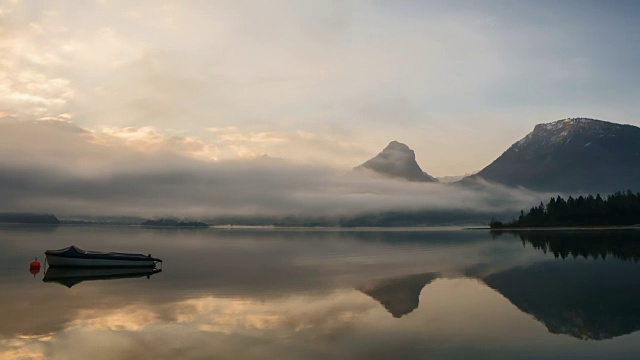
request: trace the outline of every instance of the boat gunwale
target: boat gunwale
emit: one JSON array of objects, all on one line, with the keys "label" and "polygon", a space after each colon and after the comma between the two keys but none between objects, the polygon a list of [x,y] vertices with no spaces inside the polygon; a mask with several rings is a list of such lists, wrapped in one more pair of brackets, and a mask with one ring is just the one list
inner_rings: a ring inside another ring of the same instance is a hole
[{"label": "boat gunwale", "polygon": [[150,264],[144,264],[136,265],[132,264],[110,265],[101,265],[83,264],[61,265],[55,264],[57,265],[49,265],[50,267],[55,268],[102,268],[106,269],[111,268],[157,268],[155,263]]},{"label": "boat gunwale", "polygon": [[61,258],[86,259],[89,260],[109,260],[132,261],[145,261],[162,262],[162,260],[160,259],[140,254],[109,253],[88,253],[76,255],[74,254],[62,254],[50,253],[48,249],[45,253],[47,257],[49,256]]}]

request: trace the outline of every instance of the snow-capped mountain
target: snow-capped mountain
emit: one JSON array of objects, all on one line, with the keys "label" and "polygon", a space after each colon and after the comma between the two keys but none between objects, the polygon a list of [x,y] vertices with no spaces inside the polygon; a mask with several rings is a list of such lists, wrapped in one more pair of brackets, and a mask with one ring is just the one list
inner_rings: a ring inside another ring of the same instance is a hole
[{"label": "snow-capped mountain", "polygon": [[426,182],[437,182],[438,180],[423,171],[417,163],[415,157],[415,152],[406,145],[396,141],[391,141],[385,149],[373,158],[354,168],[354,170],[369,170],[386,177],[399,178],[411,181]]},{"label": "snow-capped mountain", "polygon": [[537,190],[579,192],[608,192],[627,189],[640,190],[640,127],[618,124],[599,120],[583,118],[570,118],[549,123],[536,125],[532,132],[514,144],[492,163],[475,175],[464,179],[463,182],[479,178],[512,186],[522,186]]}]

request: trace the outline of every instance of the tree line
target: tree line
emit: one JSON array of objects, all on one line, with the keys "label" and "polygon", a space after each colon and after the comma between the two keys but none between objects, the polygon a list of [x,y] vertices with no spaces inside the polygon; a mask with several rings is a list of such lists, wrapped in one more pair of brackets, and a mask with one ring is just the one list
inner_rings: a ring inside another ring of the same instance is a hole
[{"label": "tree line", "polygon": [[598,193],[595,197],[591,195],[574,198],[570,195],[566,200],[560,196],[553,198],[546,204],[542,203],[531,208],[527,214],[521,209],[519,217],[506,223],[493,218],[489,224],[492,229],[507,228],[540,227],[573,226],[619,226],[640,224],[640,193],[634,193],[629,190],[625,192],[618,191],[604,199]]}]

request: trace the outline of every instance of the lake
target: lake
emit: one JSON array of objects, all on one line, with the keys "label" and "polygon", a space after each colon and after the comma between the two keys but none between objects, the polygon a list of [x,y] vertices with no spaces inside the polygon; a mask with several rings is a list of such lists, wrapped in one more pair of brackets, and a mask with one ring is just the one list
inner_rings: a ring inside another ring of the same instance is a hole
[{"label": "lake", "polygon": [[[0,359],[309,359],[602,359],[638,359],[640,350],[640,231],[547,231],[493,234],[486,230],[436,229],[355,230],[317,229],[169,229],[105,226],[17,226],[0,226]],[[44,261],[44,250],[63,248],[73,244],[88,250],[149,253],[164,260],[161,272],[119,274],[76,272],[56,269],[31,275],[28,264],[35,256]]]}]

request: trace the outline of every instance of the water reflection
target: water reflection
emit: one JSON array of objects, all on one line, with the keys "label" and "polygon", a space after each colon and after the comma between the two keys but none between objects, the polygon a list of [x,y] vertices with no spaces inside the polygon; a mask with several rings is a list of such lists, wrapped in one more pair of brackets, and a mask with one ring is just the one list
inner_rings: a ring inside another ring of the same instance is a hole
[{"label": "water reflection", "polygon": [[40,267],[31,267],[29,268],[29,272],[35,279],[35,276],[39,274],[41,269]]},{"label": "water reflection", "polygon": [[[594,260],[591,255],[563,261],[552,255],[555,240],[544,239],[547,251],[530,241],[503,235],[494,239],[483,232],[448,231],[402,232],[268,231],[187,231],[123,228],[60,227],[48,236],[25,229],[0,229],[0,282],[5,290],[0,298],[0,358],[63,358],[67,359],[152,357],[157,358],[241,358],[245,359],[406,358],[539,358],[542,351],[550,358],[636,358],[640,351],[640,332],[625,336],[639,329],[640,279],[639,266],[617,255]],[[47,280],[60,281],[65,286],[50,286],[39,281],[25,281],[24,264],[47,248],[71,241],[85,247],[111,247],[133,252],[150,251],[164,258],[169,270],[149,281],[137,278],[142,274],[47,273]],[[117,277],[119,281],[86,281],[105,277]],[[577,339],[600,340],[586,342]]]},{"label": "water reflection", "polygon": [[[536,250],[552,254],[557,259],[583,259],[588,261],[564,261],[542,262],[527,266],[519,266],[484,277],[483,281],[506,297],[521,310],[532,315],[546,326],[551,333],[564,334],[586,340],[601,340],[632,333],[640,329],[640,266],[635,264],[640,256],[640,232],[621,230],[617,231],[527,231],[510,233],[520,239],[525,247],[528,243]],[[603,261],[609,256],[623,261]]]},{"label": "water reflection", "polygon": [[494,238],[506,234],[520,238],[523,244],[529,244],[545,253],[550,252],[557,258],[578,257],[598,259],[604,259],[609,255],[619,259],[637,262],[640,258],[640,231],[634,230],[600,231],[556,231],[552,230],[540,231],[533,230],[512,232],[504,231],[491,231]]},{"label": "water reflection", "polygon": [[423,288],[438,277],[438,274],[432,273],[418,274],[399,277],[374,281],[358,289],[380,303],[394,318],[399,318],[410,313],[418,308],[420,294]]},{"label": "water reflection", "polygon": [[519,267],[485,277],[483,281],[492,288],[496,290],[522,311],[532,315],[546,326],[551,333],[568,335],[581,339],[603,340],[631,333],[640,329],[640,269],[636,264],[620,263],[607,263],[599,261],[561,262],[554,261],[540,263],[524,267]]},{"label": "water reflection", "polygon": [[161,269],[151,268],[142,268],[138,267],[132,268],[63,268],[53,267],[46,270],[43,280],[45,282],[54,282],[70,288],[84,281],[109,280],[146,277],[148,279],[153,275],[162,271]]}]

